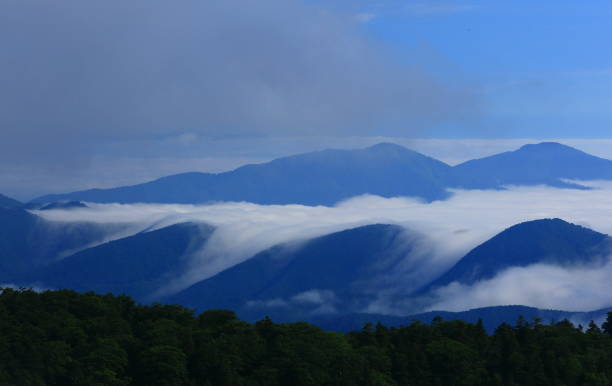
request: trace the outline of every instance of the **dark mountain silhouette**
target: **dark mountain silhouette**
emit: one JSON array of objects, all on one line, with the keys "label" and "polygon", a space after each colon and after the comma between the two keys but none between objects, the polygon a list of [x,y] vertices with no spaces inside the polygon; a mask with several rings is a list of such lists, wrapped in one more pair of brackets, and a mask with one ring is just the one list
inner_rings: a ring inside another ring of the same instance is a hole
[{"label": "dark mountain silhouette", "polygon": [[[100,229],[77,226],[69,231],[59,228],[52,238],[48,235],[53,225],[21,209],[0,210],[0,283],[12,283],[53,288],[67,288],[83,291],[126,293],[141,301],[160,300],[166,303],[176,303],[201,310],[216,308],[228,308],[237,311],[244,319],[254,321],[270,314],[278,322],[305,320],[331,330],[346,331],[360,328],[366,322],[381,322],[390,326],[404,324],[413,320],[429,323],[436,315],[448,320],[459,319],[474,323],[481,317],[489,330],[503,322],[514,323],[520,315],[529,320],[537,316],[547,322],[569,318],[587,322],[604,316],[607,310],[580,313],[538,309],[520,306],[487,307],[458,313],[437,311],[403,317],[357,313],[382,294],[386,294],[383,279],[398,273],[403,277],[402,263],[417,246],[418,237],[396,225],[375,224],[333,233],[303,242],[279,245],[259,253],[246,261],[221,272],[170,297],[153,299],[151,295],[185,270],[190,253],[205,245],[213,230],[209,225],[186,223],[134,235],[86,249],[57,261],[57,253],[66,249],[66,245],[83,246]],[[564,265],[598,264],[607,253],[610,240],[606,235],[557,219],[546,219],[521,223],[509,228],[474,249],[447,272],[415,295],[412,291],[418,288],[414,283],[405,283],[407,290],[404,294],[391,293],[391,300],[402,300],[405,307],[413,298],[415,306],[422,306],[422,292],[457,281],[468,284],[493,277],[506,268],[541,263]],[[53,239],[55,243],[42,248],[40,240]]]},{"label": "dark mountain silhouette", "polygon": [[112,225],[104,227],[91,223],[57,223],[49,222],[20,208],[8,209],[0,209],[0,280],[7,282],[13,282],[21,279],[24,274],[34,268],[51,263],[60,256],[62,252],[68,251],[94,243],[103,239]]},{"label": "dark mountain silhouette", "polygon": [[92,291],[103,293],[127,294],[137,299],[142,300],[185,269],[190,252],[202,247],[214,229],[206,224],[182,223],[149,232],[145,232],[90,248],[77,253],[32,274],[29,278],[29,282],[40,282],[44,287],[73,289],[79,291]]},{"label": "dark mountain silhouette", "polygon": [[394,144],[379,144],[366,149],[356,150],[328,150],[280,158],[264,164],[243,166],[233,171],[219,174],[187,173],[165,177],[145,184],[111,189],[97,189],[60,195],[51,195],[38,198],[35,202],[49,202],[65,200],[77,200],[95,202],[117,202],[126,203],[143,202],[166,203],[204,203],[218,201],[245,201],[263,204],[285,204],[296,203],[308,205],[332,205],[344,199],[368,193],[385,197],[402,196],[415,196],[430,201],[448,197],[445,189],[451,167],[439,161]]},{"label": "dark mountain silhouette", "polygon": [[545,263],[565,266],[598,263],[608,254],[610,245],[610,237],[586,228],[566,222],[560,219],[542,219],[514,225],[472,250],[446,273],[426,287],[423,291],[450,284],[455,281],[466,284],[471,284],[481,280],[489,279],[507,268],[526,266],[537,263]]},{"label": "dark mountain silhouette", "polygon": [[0,208],[6,209],[17,208],[22,206],[23,204],[20,202],[16,200],[1,194],[0,195]]},{"label": "dark mountain silhouette", "polygon": [[520,149],[466,162],[454,167],[453,172],[457,186],[470,189],[488,189],[505,185],[530,185],[545,184],[550,186],[580,188],[577,184],[566,182],[561,179],[588,180],[604,179],[608,180],[612,179],[612,161],[590,155],[574,148],[554,142],[542,142],[544,143],[524,145]]},{"label": "dark mountain silhouette", "polygon": [[250,259],[196,284],[164,301],[183,304],[197,309],[220,308],[242,309],[245,316],[252,315],[253,319],[264,316],[269,310],[258,307],[270,301],[285,302],[288,309],[293,309],[291,302],[295,302],[300,310],[309,310],[324,305],[342,308],[376,292],[377,288],[372,287],[372,280],[378,275],[382,275],[395,269],[413,246],[402,236],[406,230],[396,225],[370,225],[339,232],[313,239],[300,246],[285,245],[277,246],[256,255]]},{"label": "dark mountain silhouette", "polygon": [[486,330],[491,333],[502,323],[514,325],[521,316],[527,322],[533,322],[534,318],[538,318],[542,323],[547,324],[558,322],[567,319],[575,323],[582,323],[585,327],[591,320],[602,321],[612,309],[608,308],[587,312],[577,312],[541,309],[516,305],[500,306],[486,307],[459,312],[434,311],[405,316],[376,315],[372,314],[354,314],[315,316],[310,318],[309,322],[317,325],[326,330],[341,332],[347,332],[361,329],[367,323],[375,323],[379,322],[390,327],[398,327],[416,321],[428,324],[432,323],[434,318],[439,317],[446,321],[459,320],[471,323],[477,323],[480,318]]}]

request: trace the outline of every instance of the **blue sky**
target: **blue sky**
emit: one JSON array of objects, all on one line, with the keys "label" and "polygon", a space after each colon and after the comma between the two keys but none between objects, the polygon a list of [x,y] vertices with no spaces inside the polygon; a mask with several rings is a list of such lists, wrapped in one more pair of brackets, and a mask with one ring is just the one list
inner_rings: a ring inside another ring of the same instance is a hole
[{"label": "blue sky", "polygon": [[0,192],[26,199],[45,193],[137,183],[165,175],[186,171],[220,171],[289,154],[331,147],[361,147],[384,140],[397,142],[451,162],[513,148],[528,140],[561,139],[603,156],[612,155],[607,142],[596,139],[612,137],[612,54],[607,41],[612,34],[612,4],[606,1],[592,1],[310,0],[228,0],[221,2],[193,0],[141,0],[119,1],[71,0],[5,0],[0,3],[0,47],[4,47],[0,68],[0,131]]},{"label": "blue sky", "polygon": [[612,120],[612,52],[608,49],[611,32],[612,3],[604,1],[507,1],[435,1],[389,2],[387,6],[362,5],[362,10],[372,18],[366,26],[368,33],[388,43],[397,52],[409,52],[420,46],[432,51],[437,60],[456,66],[455,73],[475,81],[478,86],[483,105],[480,125],[487,129],[481,132],[472,126],[458,132],[452,126],[433,129],[429,135],[440,137],[488,136],[493,137],[609,137]]}]

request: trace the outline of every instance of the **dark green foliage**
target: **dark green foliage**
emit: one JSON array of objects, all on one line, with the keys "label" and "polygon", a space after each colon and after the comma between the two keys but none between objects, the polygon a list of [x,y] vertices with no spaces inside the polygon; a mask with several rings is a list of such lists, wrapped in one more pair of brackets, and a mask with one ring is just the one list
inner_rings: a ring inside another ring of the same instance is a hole
[{"label": "dark green foliage", "polygon": [[409,385],[417,386],[487,385],[609,385],[612,378],[612,339],[609,335],[610,316],[602,331],[592,322],[587,329],[577,328],[566,320],[550,325],[519,318],[514,326],[502,324],[489,336],[485,331],[483,322],[444,321],[437,317],[430,326],[419,321],[395,329],[369,323],[359,331],[343,334],[325,331],[306,323],[276,324],[267,317],[253,325],[239,320],[231,310],[209,310],[199,315],[181,306],[156,304],[149,306],[138,305],[128,296],[101,295],[63,290],[40,292],[6,289],[0,293],[0,384],[15,385],[230,385],[234,386],[315,385]]}]

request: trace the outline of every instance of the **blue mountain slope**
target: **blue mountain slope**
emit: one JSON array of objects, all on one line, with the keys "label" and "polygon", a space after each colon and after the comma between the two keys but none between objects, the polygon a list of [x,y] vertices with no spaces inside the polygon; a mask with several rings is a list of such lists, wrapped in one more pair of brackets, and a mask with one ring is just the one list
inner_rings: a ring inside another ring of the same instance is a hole
[{"label": "blue mountain slope", "polygon": [[0,194],[0,208],[6,209],[17,208],[21,207],[23,204],[20,202],[4,195]]},{"label": "blue mountain slope", "polygon": [[[410,250],[412,246],[404,241],[402,235],[405,229],[392,225],[370,225],[327,235],[311,240],[300,246],[277,246],[263,252],[244,262],[196,284],[164,301],[179,303],[201,310],[211,308],[230,308],[240,311],[244,317],[256,319],[274,311],[266,308],[258,309],[257,302],[281,301],[287,303],[284,311],[291,313],[305,311],[321,305],[316,299],[318,294],[328,294],[335,307],[346,308],[374,289],[370,287],[371,281],[376,276],[394,270]],[[309,299],[303,294],[313,290],[317,293],[310,293],[315,299]],[[255,306],[245,307],[249,303],[255,302]],[[296,307],[289,303],[296,301]]]},{"label": "blue mountain slope", "polygon": [[612,161],[592,156],[576,149],[556,143],[545,142],[540,144],[526,145],[517,150],[463,163],[452,168],[444,163],[397,145],[384,143],[360,150],[328,150],[280,158],[260,165],[247,165],[226,173],[214,174],[196,172],[173,175],[142,184],[111,189],[95,189],[65,194],[44,196],[32,201],[38,203],[72,200],[80,201],[133,203],[138,202],[161,203],[205,203],[219,201],[245,201],[263,204],[281,204],[332,205],[344,199],[367,193],[385,197],[402,196],[420,197],[428,202],[449,197],[448,188],[485,189],[499,189],[506,185],[546,185],[568,188],[585,188],[578,184],[566,182],[562,179],[590,180],[599,179],[612,179]]},{"label": "blue mountain slope", "polygon": [[438,287],[447,285],[455,281],[466,284],[471,284],[480,280],[490,279],[500,272],[507,268],[525,266],[537,263],[545,263],[559,265],[575,265],[597,263],[608,254],[611,246],[609,237],[595,231],[557,219],[542,219],[523,223],[510,227],[491,239],[473,249],[446,273],[426,287],[422,292]]},{"label": "blue mountain slope", "polygon": [[542,142],[544,143],[526,145],[517,150],[503,153],[480,159],[468,161],[453,168],[454,184],[459,187],[471,189],[488,189],[505,185],[532,185],[543,184],[560,187],[579,187],[578,185],[562,181],[562,179],[589,180],[603,179],[608,180],[612,179],[612,161],[594,156],[568,146],[552,142]]},{"label": "blue mountain slope", "polygon": [[188,223],[183,223],[153,231],[141,233],[84,250],[33,273],[29,278],[29,282],[37,282],[46,287],[55,288],[65,288],[81,291],[93,291],[101,293],[125,293],[139,300],[145,299],[186,267],[187,259],[192,251],[203,246],[214,229],[207,225]]},{"label": "blue mountain slope", "polygon": [[612,308],[608,308],[589,312],[576,312],[540,309],[523,306],[510,305],[506,306],[487,307],[458,312],[434,311],[400,317],[385,315],[361,314],[330,315],[313,317],[308,321],[326,330],[341,332],[347,332],[361,329],[367,322],[374,323],[379,322],[390,327],[397,327],[408,324],[414,321],[429,324],[434,318],[439,317],[446,321],[459,320],[471,323],[477,323],[480,318],[486,330],[491,334],[502,322],[514,325],[519,317],[523,317],[527,322],[531,322],[538,317],[545,324],[558,322],[567,319],[575,323],[581,323],[585,325],[592,320],[600,322]]},{"label": "blue mountain slope", "polygon": [[22,280],[24,275],[30,270],[50,263],[56,259],[61,253],[88,245],[102,240],[111,226],[102,226],[90,223],[55,223],[49,222],[20,208],[12,209],[0,209],[0,280],[4,282],[14,282]]},{"label": "blue mountain slope", "polygon": [[263,204],[285,204],[296,203],[308,205],[330,205],[354,196],[369,193],[385,197],[402,196],[415,196],[430,201],[447,197],[446,187],[451,167],[441,162],[394,144],[379,144],[366,149],[354,150],[328,150],[281,158],[264,164],[243,166],[233,171],[219,174],[189,173],[175,175],[159,179],[145,184],[104,190],[97,189],[60,195],[44,196],[34,201],[49,202],[67,200],[77,200],[95,202],[110,202],[203,203],[215,201],[245,201]]}]

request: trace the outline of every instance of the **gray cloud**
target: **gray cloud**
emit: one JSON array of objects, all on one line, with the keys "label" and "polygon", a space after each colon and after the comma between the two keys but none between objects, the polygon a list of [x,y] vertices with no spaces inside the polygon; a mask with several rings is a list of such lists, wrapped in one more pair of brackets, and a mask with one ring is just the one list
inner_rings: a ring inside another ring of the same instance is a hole
[{"label": "gray cloud", "polygon": [[[164,0],[103,1],[79,0],[6,0],[0,6],[0,43],[4,53],[0,66],[0,131],[0,162],[43,168],[48,173],[59,175],[78,168],[88,168],[92,153],[108,151],[103,145],[144,138],[154,141],[170,135],[179,136],[186,131],[206,137],[233,136],[339,134],[380,133],[411,134],[434,123],[462,116],[471,106],[471,94],[461,87],[438,80],[416,57],[412,63],[402,63],[380,43],[368,38],[354,15],[292,0],[230,0],[221,2],[188,0],[171,2]],[[147,150],[135,146],[125,151],[139,153]]]}]

